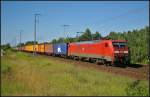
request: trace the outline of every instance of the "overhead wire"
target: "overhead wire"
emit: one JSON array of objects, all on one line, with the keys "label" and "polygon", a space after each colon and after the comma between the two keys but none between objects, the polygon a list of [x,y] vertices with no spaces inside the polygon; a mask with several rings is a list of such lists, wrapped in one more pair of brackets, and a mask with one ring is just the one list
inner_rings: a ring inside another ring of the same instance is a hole
[{"label": "overhead wire", "polygon": [[[138,13],[146,9],[146,7],[141,7],[139,8],[134,9],[130,10],[129,10],[123,13],[116,16],[115,16],[101,20],[97,20],[97,21],[84,24],[82,26],[89,28],[92,28],[93,24],[95,26],[98,26],[102,29],[106,27],[107,26],[108,28],[108,23],[115,20],[123,18],[129,16],[134,14],[132,13],[137,13],[138,11]],[[75,27],[75,28],[79,26],[81,27],[81,25],[74,25],[71,27]],[[100,22],[102,24],[99,25]],[[99,24],[97,24],[97,23],[98,23]],[[114,25],[113,24],[113,26],[114,26]]]},{"label": "overhead wire", "polygon": [[[117,19],[118,19],[131,15],[131,14],[139,12],[145,10],[146,7],[140,7],[142,8],[137,8],[132,10],[128,10],[128,11],[119,15],[115,16],[102,20],[98,20],[95,22],[99,22],[97,23],[102,22],[104,23],[102,25],[108,22],[113,21]],[[93,26],[94,22],[93,23],[91,21],[90,25],[91,24],[91,22]],[[98,26],[98,25],[97,24],[97,26]]]}]

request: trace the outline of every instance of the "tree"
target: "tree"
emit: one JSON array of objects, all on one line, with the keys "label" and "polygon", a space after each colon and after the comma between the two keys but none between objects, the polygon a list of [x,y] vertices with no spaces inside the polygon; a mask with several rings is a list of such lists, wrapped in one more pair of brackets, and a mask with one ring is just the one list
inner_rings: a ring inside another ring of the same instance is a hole
[{"label": "tree", "polygon": [[76,42],[76,38],[68,38],[64,39],[64,42],[67,43]]},{"label": "tree", "polygon": [[21,43],[19,43],[17,46],[17,47],[24,46],[24,43],[19,44]]},{"label": "tree", "polygon": [[1,45],[1,49],[6,50],[11,48],[10,44],[8,42],[7,44]]},{"label": "tree", "polygon": [[64,38],[60,37],[57,41],[57,43],[64,43]]},{"label": "tree", "polygon": [[[24,44],[27,45],[32,44],[33,46],[34,42],[35,41],[28,41]],[[37,40],[35,43],[38,44]]]},{"label": "tree", "polygon": [[82,35],[81,35],[80,39],[83,40],[87,40],[85,41],[89,40],[92,40],[92,36],[91,32],[89,28],[88,27]]},{"label": "tree", "polygon": [[113,31],[111,31],[108,36],[109,38],[113,39],[117,39],[118,37],[117,33]]},{"label": "tree", "polygon": [[53,38],[52,43],[57,43],[57,41],[58,40],[54,39]]},{"label": "tree", "polygon": [[96,40],[101,39],[101,35],[97,30],[95,34],[92,34],[93,39]]}]

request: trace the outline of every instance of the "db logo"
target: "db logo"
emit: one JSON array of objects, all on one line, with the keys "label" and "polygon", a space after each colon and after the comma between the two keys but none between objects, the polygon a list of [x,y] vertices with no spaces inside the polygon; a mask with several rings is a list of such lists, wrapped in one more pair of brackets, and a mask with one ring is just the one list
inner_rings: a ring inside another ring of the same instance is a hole
[{"label": "db logo", "polygon": [[57,49],[58,52],[61,52],[61,48],[59,46]]},{"label": "db logo", "polygon": [[86,50],[84,49],[86,48],[82,48],[82,51]]}]

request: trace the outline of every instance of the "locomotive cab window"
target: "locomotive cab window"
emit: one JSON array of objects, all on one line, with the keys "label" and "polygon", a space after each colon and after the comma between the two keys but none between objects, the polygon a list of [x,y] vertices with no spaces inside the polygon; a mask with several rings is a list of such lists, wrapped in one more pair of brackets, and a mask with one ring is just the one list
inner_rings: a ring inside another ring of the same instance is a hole
[{"label": "locomotive cab window", "polygon": [[113,46],[115,47],[122,48],[127,46],[127,43],[125,42],[113,42]]}]

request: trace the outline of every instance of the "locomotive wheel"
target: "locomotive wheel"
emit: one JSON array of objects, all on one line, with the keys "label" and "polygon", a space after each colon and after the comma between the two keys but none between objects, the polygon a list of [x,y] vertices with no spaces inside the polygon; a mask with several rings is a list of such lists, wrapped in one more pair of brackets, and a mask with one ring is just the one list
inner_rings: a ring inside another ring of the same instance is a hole
[{"label": "locomotive wheel", "polygon": [[106,62],[107,66],[112,66],[111,62]]},{"label": "locomotive wheel", "polygon": [[71,59],[74,59],[74,56],[70,56]]},{"label": "locomotive wheel", "polygon": [[100,59],[97,59],[95,60],[96,64],[100,65],[100,63],[102,63]]},{"label": "locomotive wheel", "polygon": [[105,63],[103,59],[98,59],[94,61],[97,63],[95,64],[101,65],[105,65]]},{"label": "locomotive wheel", "polygon": [[84,58],[81,57],[80,60],[83,61],[84,61]]},{"label": "locomotive wheel", "polygon": [[76,60],[79,61],[79,60],[78,56]]},{"label": "locomotive wheel", "polygon": [[105,61],[107,60],[102,60],[102,64],[108,66],[107,62]]},{"label": "locomotive wheel", "polygon": [[92,63],[94,63],[94,60],[91,58],[89,58],[89,62]]},{"label": "locomotive wheel", "polygon": [[79,61],[79,57],[75,56],[77,57],[74,57],[74,61],[75,60]]},{"label": "locomotive wheel", "polygon": [[73,60],[76,60],[76,58],[77,57],[73,56]]}]

